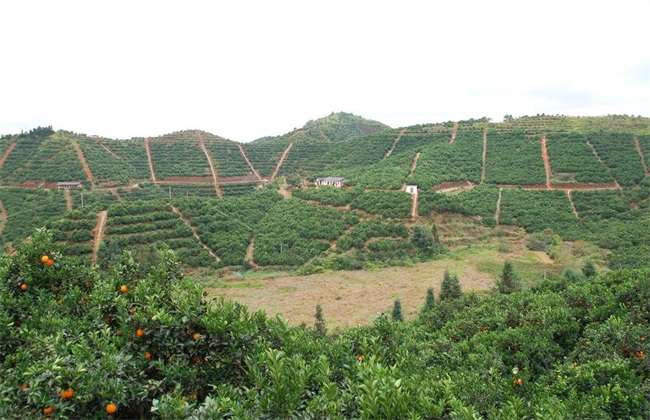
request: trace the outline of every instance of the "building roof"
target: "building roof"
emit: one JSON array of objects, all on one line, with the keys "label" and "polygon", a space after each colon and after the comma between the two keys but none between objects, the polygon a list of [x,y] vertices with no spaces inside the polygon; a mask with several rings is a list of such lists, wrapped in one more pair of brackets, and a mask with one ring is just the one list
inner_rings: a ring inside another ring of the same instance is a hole
[{"label": "building roof", "polygon": [[57,186],[74,186],[82,184],[80,183],[82,182],[72,181],[60,181],[62,182],[57,182]]},{"label": "building roof", "polygon": [[345,180],[345,178],[343,177],[334,177],[330,176],[331,177],[320,178],[316,178],[320,181],[331,182],[341,182]]}]

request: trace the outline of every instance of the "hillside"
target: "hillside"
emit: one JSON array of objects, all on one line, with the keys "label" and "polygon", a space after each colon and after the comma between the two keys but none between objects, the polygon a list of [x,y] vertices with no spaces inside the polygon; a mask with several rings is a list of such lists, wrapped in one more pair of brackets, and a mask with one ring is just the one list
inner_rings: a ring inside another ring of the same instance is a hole
[{"label": "hillside", "polygon": [[[650,175],[650,118],[622,116],[590,117],[534,116],[493,123],[483,119],[421,125],[394,129],[350,114],[338,113],[307,123],[301,130],[243,145],[202,131],[184,131],[145,139],[111,140],[43,128],[0,139],[0,243],[11,249],[38,226],[49,225],[58,241],[68,244],[67,252],[106,265],[120,258],[121,249],[133,248],[148,259],[163,242],[180,253],[188,267],[303,267],[308,272],[386,264],[402,264],[425,258],[411,240],[416,228],[437,223],[444,243],[454,246],[471,242],[472,236],[440,223],[439,214],[457,213],[488,230],[480,235],[499,235],[503,226],[515,225],[537,234],[550,229],[568,241],[588,241],[606,250],[604,258],[613,269],[648,265],[650,250]],[[328,175],[346,176],[346,189],[306,187],[303,182]],[[58,181],[81,181],[82,189],[57,190]],[[407,184],[418,185],[417,198],[403,192]]]}]

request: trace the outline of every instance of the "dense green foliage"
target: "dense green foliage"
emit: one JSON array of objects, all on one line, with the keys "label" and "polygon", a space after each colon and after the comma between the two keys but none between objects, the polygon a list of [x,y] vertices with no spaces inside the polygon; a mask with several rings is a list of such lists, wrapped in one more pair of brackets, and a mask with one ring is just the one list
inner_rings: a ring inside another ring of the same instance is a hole
[{"label": "dense green foliage", "polygon": [[489,130],[487,138],[486,177],[485,181],[489,183],[498,184],[537,185],[545,183],[545,172],[542,159],[540,143],[540,136],[527,135],[522,131],[513,130],[509,131],[503,131]]},{"label": "dense green foliage", "polygon": [[163,179],[171,177],[211,177],[210,167],[206,156],[199,144],[198,137],[198,133],[190,131],[184,131],[163,136],[159,139],[152,139],[148,142],[155,173],[157,179]]},{"label": "dense green foliage", "polygon": [[[102,418],[109,403],[117,404],[116,418],[259,418],[263,417],[378,418],[643,418],[650,410],[650,307],[650,271],[619,271],[587,280],[579,276],[552,278],[524,291],[481,297],[471,294],[438,303],[413,321],[393,322],[381,315],[373,325],[323,337],[306,328],[289,328],[282,318],[267,319],[262,313],[249,314],[243,306],[225,301],[206,302],[199,287],[184,279],[173,254],[163,250],[158,263],[143,274],[129,254],[110,272],[101,272],[64,257],[43,231],[20,247],[16,255],[0,258],[0,369],[3,379],[0,385],[0,416],[4,418],[35,418],[50,410],[57,417]],[[56,262],[50,267],[40,261],[45,254]]]},{"label": "dense green foliage", "polygon": [[629,186],[639,184],[644,177],[644,173],[640,157],[635,149],[633,137],[631,135],[623,133],[601,133],[588,135],[588,139],[595,149],[599,156],[610,169],[612,174],[620,185]]},{"label": "dense green foliage", "polygon": [[363,210],[367,212],[380,215],[386,218],[395,218],[404,219],[410,216],[412,201],[411,195],[404,192],[370,191],[356,197],[350,204],[351,208]]},{"label": "dense green foliage", "polygon": [[607,168],[598,158],[588,144],[584,135],[577,133],[563,133],[559,134],[551,134],[547,136],[547,149],[552,169],[552,183],[589,183],[610,182],[614,180]]}]

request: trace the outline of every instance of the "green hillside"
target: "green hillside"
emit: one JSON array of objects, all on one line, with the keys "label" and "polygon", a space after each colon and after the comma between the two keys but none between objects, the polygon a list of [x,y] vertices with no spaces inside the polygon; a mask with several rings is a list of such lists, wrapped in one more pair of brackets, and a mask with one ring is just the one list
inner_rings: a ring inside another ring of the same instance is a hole
[{"label": "green hillside", "polygon": [[[532,234],[550,229],[568,241],[588,241],[606,250],[605,259],[614,268],[645,266],[650,248],[650,178],[646,170],[650,155],[650,118],[615,116],[582,118],[540,116],[511,119],[495,124],[483,118],[393,129],[351,114],[338,113],[310,122],[290,133],[241,144],[201,131],[182,131],[158,137],[112,140],[44,128],[0,139],[1,164],[0,169],[0,242],[10,250],[37,227],[47,225],[55,231],[55,239],[67,245],[68,252],[104,264],[119,259],[122,249],[139,248],[142,255],[151,255],[164,244],[184,254],[184,265],[195,268],[257,266],[307,267],[307,271],[368,265],[380,255],[384,264],[405,264],[428,257],[406,240],[421,226],[431,225],[442,212],[461,213],[490,229],[513,224]],[[345,176],[346,189],[315,188],[308,183],[319,176]],[[382,233],[381,223],[394,223],[406,229],[398,236]],[[61,192],[55,184],[60,181],[79,181],[83,187]],[[416,201],[403,191],[406,184],[418,186],[420,193]],[[107,212],[106,227],[98,236],[100,212]],[[452,244],[459,235],[440,225]],[[136,222],[124,225],[116,211]],[[263,218],[254,216],[261,205],[265,209]],[[319,226],[325,224],[330,231],[319,233]],[[170,219],[158,219],[161,210]]]}]

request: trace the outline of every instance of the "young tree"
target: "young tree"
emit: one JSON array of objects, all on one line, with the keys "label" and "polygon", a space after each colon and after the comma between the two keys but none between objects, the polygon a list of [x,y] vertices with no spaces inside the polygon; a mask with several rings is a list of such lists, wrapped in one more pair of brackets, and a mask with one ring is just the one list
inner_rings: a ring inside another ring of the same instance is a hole
[{"label": "young tree", "polygon": [[327,334],[327,330],[322,312],[322,308],[320,304],[316,305],[315,322],[314,326],[316,335],[318,337],[325,337]]},{"label": "young tree", "polygon": [[442,246],[439,241],[437,226],[435,224],[431,227],[425,226],[414,226],[413,233],[411,240],[414,245],[424,254],[428,256],[432,256],[442,251]]},{"label": "young tree", "polygon": [[582,268],[582,272],[585,277],[587,278],[591,278],[596,276],[597,274],[597,270],[595,264],[591,261],[587,261]]},{"label": "young tree", "polygon": [[508,294],[512,293],[521,289],[521,282],[519,277],[517,273],[515,272],[513,264],[509,261],[505,261],[503,268],[502,273],[499,279],[497,279],[497,289],[500,293],[504,294]]},{"label": "young tree", "polygon": [[441,291],[438,298],[442,301],[443,300],[455,299],[462,296],[462,294],[458,278],[456,275],[452,275],[447,269],[444,274],[443,280],[441,286]]},{"label": "young tree", "polygon": [[404,320],[403,314],[402,312],[401,303],[399,299],[395,299],[393,308],[392,313],[392,320],[395,321],[403,322]]},{"label": "young tree", "polygon": [[424,305],[421,311],[422,314],[430,311],[434,308],[435,304],[434,291],[432,287],[431,287],[427,289],[427,291]]}]

